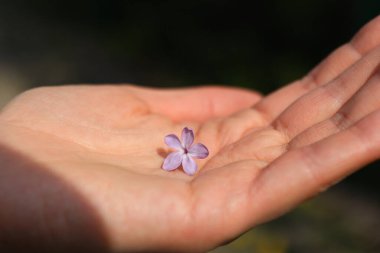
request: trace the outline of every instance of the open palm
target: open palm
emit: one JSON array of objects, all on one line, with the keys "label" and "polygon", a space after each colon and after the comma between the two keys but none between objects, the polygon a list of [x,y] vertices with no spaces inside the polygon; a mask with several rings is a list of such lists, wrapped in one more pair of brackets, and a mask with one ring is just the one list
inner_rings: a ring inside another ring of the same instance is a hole
[{"label": "open palm", "polygon": [[[119,251],[205,251],[234,238],[253,226],[279,216],[364,165],[380,157],[380,81],[379,77],[380,51],[380,18],[376,18],[361,30],[350,43],[339,48],[307,76],[263,98],[249,91],[217,87],[207,87],[171,90],[158,90],[127,86],[66,86],[34,89],[21,95],[4,108],[0,116],[0,133],[2,144],[30,158],[45,172],[66,183],[94,212],[99,224],[89,231],[77,234],[68,228],[88,214],[62,197],[62,186],[58,192],[53,184],[47,184],[43,191],[51,191],[49,198],[35,199],[33,208],[44,210],[51,219],[45,219],[45,227],[35,227],[36,231],[43,231],[47,225],[51,233],[46,247],[69,241],[77,241],[69,236],[86,237],[86,246],[97,244],[90,240],[103,240],[104,249]],[[197,161],[200,169],[194,177],[188,176],[180,169],[168,172],[161,169],[162,163],[169,151],[163,141],[164,136],[171,133],[179,135],[185,125],[194,129],[196,142],[204,143],[210,149],[210,157]],[[39,177],[29,177],[28,191],[38,191],[45,184]],[[61,224],[54,219],[62,214],[67,216]],[[25,184],[20,178],[12,185]]]}]

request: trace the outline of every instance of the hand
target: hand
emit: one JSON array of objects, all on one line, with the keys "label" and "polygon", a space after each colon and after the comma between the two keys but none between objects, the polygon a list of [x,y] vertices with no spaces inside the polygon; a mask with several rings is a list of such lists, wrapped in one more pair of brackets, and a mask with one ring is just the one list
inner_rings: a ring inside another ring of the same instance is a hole
[{"label": "hand", "polygon": [[[177,90],[157,90],[126,86],[69,86],[35,89],[21,95],[5,108],[0,117],[0,159],[3,165],[0,171],[0,199],[3,207],[0,211],[0,224],[9,225],[0,231],[0,242],[7,242],[9,248],[17,248],[20,241],[41,251],[61,247],[63,251],[97,250],[102,251],[205,251],[234,238],[251,227],[277,217],[368,163],[380,157],[380,82],[379,78],[380,50],[380,16],[362,29],[351,42],[338,49],[304,78],[289,85],[262,99],[257,94],[241,90],[212,87]],[[160,168],[167,151],[162,138],[170,133],[179,134],[185,125],[195,129],[196,141],[206,144],[211,152],[209,158],[199,162],[200,170],[193,178],[178,170],[169,173]]]}]

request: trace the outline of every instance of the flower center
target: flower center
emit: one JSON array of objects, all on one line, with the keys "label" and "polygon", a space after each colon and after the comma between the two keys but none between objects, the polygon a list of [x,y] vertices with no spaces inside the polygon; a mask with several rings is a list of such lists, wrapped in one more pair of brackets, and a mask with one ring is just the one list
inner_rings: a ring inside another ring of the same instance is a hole
[{"label": "flower center", "polygon": [[188,152],[188,151],[185,147],[184,149],[184,154],[187,154]]}]

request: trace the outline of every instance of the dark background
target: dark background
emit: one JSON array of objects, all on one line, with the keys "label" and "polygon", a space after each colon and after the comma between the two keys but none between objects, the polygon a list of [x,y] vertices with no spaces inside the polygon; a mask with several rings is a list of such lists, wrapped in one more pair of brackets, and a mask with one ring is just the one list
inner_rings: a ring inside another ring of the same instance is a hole
[{"label": "dark background", "polygon": [[[368,21],[380,13],[380,0],[347,1],[329,0],[300,0],[286,1],[276,0],[252,2],[248,3],[222,0],[216,1],[105,1],[12,1],[0,0],[0,106],[22,90],[42,85],[56,85],[68,83],[135,83],[148,86],[168,87],[191,86],[208,83],[238,86],[259,90],[265,94],[289,82],[301,77],[335,48],[348,41],[355,32]],[[228,246],[219,248],[214,252],[380,252],[380,186],[380,163],[374,163],[349,178],[318,198],[305,204],[279,220],[258,227]]]}]

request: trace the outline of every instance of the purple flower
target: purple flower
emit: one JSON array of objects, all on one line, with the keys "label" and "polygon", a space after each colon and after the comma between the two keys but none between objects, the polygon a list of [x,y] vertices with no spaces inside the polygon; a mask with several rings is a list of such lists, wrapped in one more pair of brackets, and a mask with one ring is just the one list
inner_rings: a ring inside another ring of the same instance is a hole
[{"label": "purple flower", "polygon": [[176,150],[176,151],[170,153],[166,158],[162,166],[163,169],[169,171],[176,169],[182,164],[182,166],[186,174],[190,175],[194,175],[197,170],[197,165],[193,158],[203,159],[207,157],[209,153],[208,149],[203,144],[199,143],[192,145],[194,140],[194,134],[192,129],[185,127],[182,131],[181,139],[182,143],[176,135],[172,134],[167,135],[164,140],[167,145],[172,148]]}]

